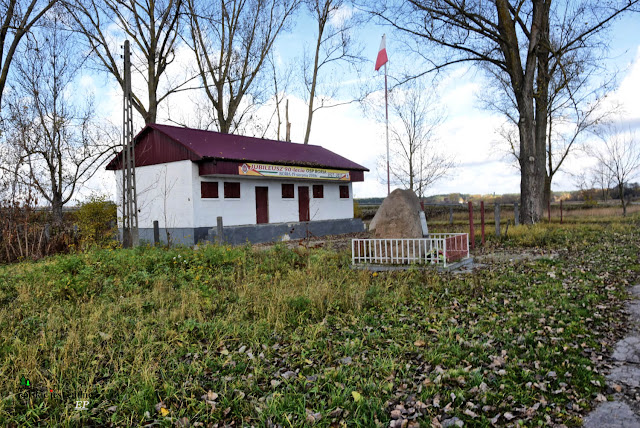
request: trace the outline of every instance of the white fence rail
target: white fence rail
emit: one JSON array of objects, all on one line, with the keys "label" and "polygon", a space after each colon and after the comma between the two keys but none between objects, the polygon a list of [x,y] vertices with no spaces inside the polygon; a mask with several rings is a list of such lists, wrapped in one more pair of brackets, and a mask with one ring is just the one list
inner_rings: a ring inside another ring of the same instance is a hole
[{"label": "white fence rail", "polygon": [[410,239],[352,239],[352,264],[410,264],[414,263],[423,264],[441,264],[445,267],[450,263],[469,256],[469,250],[468,233],[441,233],[439,234],[430,234],[428,238]]}]

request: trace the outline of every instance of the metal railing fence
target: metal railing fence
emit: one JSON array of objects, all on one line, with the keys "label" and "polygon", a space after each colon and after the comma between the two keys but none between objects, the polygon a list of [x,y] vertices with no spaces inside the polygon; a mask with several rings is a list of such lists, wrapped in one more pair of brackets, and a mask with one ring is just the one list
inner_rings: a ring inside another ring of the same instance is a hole
[{"label": "metal railing fence", "polygon": [[450,263],[469,256],[469,246],[468,233],[438,233],[431,234],[426,238],[406,239],[402,238],[394,239],[352,239],[352,265],[364,263],[373,264],[395,264],[400,265],[417,263],[418,264],[441,264],[445,267]]}]

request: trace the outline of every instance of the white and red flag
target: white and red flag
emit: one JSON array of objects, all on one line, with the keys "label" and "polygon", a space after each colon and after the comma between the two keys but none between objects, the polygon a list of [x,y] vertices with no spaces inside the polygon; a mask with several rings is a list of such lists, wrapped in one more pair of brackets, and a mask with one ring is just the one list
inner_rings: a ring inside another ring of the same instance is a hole
[{"label": "white and red flag", "polygon": [[388,59],[386,49],[386,35],[383,35],[382,38],[379,51],[377,57],[375,65],[375,71],[378,71],[380,67],[381,67],[388,62]]}]

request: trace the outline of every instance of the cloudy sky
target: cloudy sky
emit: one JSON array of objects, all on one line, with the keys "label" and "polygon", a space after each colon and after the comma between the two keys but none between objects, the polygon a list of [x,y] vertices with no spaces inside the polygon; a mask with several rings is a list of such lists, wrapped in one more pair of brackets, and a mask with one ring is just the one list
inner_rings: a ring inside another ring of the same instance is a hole
[{"label": "cloudy sky", "polygon": [[[451,175],[429,188],[426,194],[436,194],[456,192],[476,194],[505,193],[519,193],[519,174],[501,148],[496,131],[503,122],[503,118],[481,109],[477,95],[487,88],[483,76],[472,68],[452,68],[441,75],[439,81],[440,105],[446,113],[446,120],[438,130],[438,149],[455,157],[458,165]],[[310,143],[320,145],[369,168],[371,172],[365,175],[365,182],[354,184],[354,195],[361,198],[386,195],[385,171],[378,171],[379,160],[386,151],[384,125],[373,119],[373,112],[364,110],[358,103],[345,106],[320,110],[314,116]],[[623,106],[618,119],[637,127],[640,123],[640,39],[636,36],[640,25],[640,14],[620,20],[613,28],[609,67],[619,71],[619,85],[608,97]],[[383,89],[384,75],[373,70],[381,35],[389,29],[369,24],[355,35],[363,48],[363,56],[369,59],[359,79],[351,72],[337,73],[335,79],[345,88],[337,96],[347,99],[357,85],[363,82],[375,88]],[[313,25],[301,18],[290,32],[283,34],[276,47],[275,57],[279,65],[286,68],[299,63],[302,52],[300,47],[314,38]],[[83,79],[85,86],[93,90],[102,102],[100,106],[117,124],[121,119],[121,92],[112,79],[92,74]],[[288,94],[293,142],[303,142],[306,119],[306,105],[297,91],[293,90]],[[565,169],[554,178],[553,190],[570,190],[576,188],[571,174],[587,166],[592,161],[577,152],[566,164]],[[390,77],[411,62],[411,58],[399,52],[399,43],[391,32],[387,36]],[[97,175],[83,193],[97,192],[115,195],[115,180],[112,174],[104,172]],[[193,109],[190,94],[182,93],[170,100],[173,118],[178,114],[188,117]],[[188,51],[177,50],[183,61],[188,63]],[[273,108],[267,107],[260,114],[264,117],[271,115]],[[166,111],[157,119],[161,123],[167,123]]]}]

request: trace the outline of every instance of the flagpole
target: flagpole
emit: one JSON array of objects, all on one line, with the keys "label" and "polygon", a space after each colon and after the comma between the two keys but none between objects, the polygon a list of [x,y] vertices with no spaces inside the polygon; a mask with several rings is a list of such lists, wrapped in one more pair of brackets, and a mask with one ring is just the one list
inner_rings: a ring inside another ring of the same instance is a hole
[{"label": "flagpole", "polygon": [[389,151],[389,137],[388,114],[388,105],[387,82],[387,66],[386,61],[384,65],[385,69],[385,108],[386,130],[386,138],[387,160],[387,176],[388,192],[388,196],[390,193],[390,167],[389,162],[390,158]]}]

